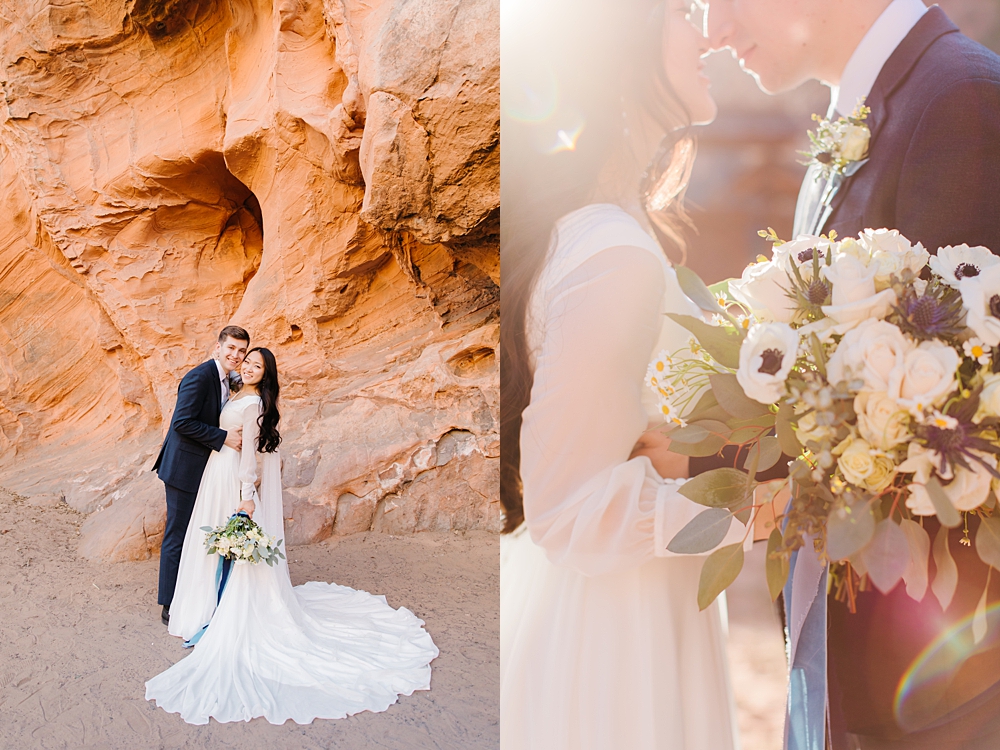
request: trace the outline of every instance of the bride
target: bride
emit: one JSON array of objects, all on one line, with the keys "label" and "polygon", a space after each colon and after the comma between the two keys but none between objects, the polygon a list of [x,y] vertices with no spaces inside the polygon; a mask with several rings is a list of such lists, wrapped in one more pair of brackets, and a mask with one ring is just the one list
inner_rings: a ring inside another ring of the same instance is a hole
[{"label": "bride", "polygon": [[430,688],[430,663],[439,653],[419,619],[405,607],[394,611],[383,598],[332,583],[312,582],[292,588],[285,559],[273,565],[235,563],[227,576],[218,581],[219,556],[206,554],[204,526],[215,527],[225,523],[234,512],[244,511],[272,537],[284,538],[279,453],[278,375],[274,355],[264,347],[250,350],[241,368],[243,390],[226,404],[219,418],[222,429],[244,428],[241,452],[225,447],[211,455],[201,483],[184,542],[176,592],[171,605],[169,631],[195,647],[192,654],[146,683],[146,699],[194,724],[236,721],[262,716],[275,725],[290,719],[303,725],[317,718],[340,718],[363,711],[383,711],[401,695]]},{"label": "bride", "polygon": [[[737,746],[724,643],[725,622],[718,602],[699,613],[696,594],[703,557],[672,556],[665,548],[674,535],[704,508],[679,495],[677,480],[687,476],[687,459],[664,451],[664,439],[646,431],[655,405],[647,402],[643,380],[648,362],[658,351],[684,348],[690,336],[664,316],[668,311],[700,315],[682,291],[655,235],[676,248],[684,220],[681,199],[695,153],[687,126],[713,120],[716,110],[700,60],[707,51],[698,3],[681,0],[511,0],[502,17],[502,292],[501,495],[508,533],[501,541],[501,750],[728,750]],[[742,524],[734,523],[722,545],[752,542]]]}]

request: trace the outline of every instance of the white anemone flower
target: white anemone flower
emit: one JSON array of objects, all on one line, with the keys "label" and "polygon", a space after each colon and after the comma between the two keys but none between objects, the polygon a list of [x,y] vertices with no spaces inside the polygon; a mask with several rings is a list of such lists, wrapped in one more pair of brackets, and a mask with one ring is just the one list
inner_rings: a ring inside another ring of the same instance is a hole
[{"label": "white anemone flower", "polygon": [[741,347],[737,375],[738,382],[748,397],[764,404],[773,404],[779,401],[785,392],[785,383],[796,361],[799,344],[799,334],[788,325],[779,323],[753,325]]},{"label": "white anemone flower", "polygon": [[1000,265],[1000,259],[987,248],[981,246],[973,247],[966,245],[942,247],[936,255],[929,258],[929,265],[932,271],[939,275],[946,284],[958,289],[963,279],[976,278],[989,269]]}]

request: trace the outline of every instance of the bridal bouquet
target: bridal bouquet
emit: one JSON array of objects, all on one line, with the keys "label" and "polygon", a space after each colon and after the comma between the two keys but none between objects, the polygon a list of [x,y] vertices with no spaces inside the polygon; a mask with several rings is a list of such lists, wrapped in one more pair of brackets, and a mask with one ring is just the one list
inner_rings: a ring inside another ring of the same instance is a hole
[{"label": "bridal bouquet", "polygon": [[[676,269],[684,292],[711,316],[709,321],[681,315],[669,316],[693,335],[689,351],[662,352],[650,366],[646,383],[659,394],[661,411],[671,426],[671,450],[693,456],[716,455],[726,444],[744,446],[742,464],[707,472],[685,483],[679,491],[707,508],[673,538],[668,548],[679,553],[700,553],[719,545],[735,516],[747,525],[762,505],[755,502],[756,475],[784,458],[789,462],[790,505],[768,542],[767,578],[773,598],[785,586],[791,553],[807,544],[830,565],[831,590],[853,610],[856,592],[872,585],[886,593],[902,579],[909,595],[920,601],[928,589],[928,557],[933,554],[937,572],[929,588],[946,609],[958,584],[947,529],[965,525],[961,544],[973,546],[983,562],[1000,570],[1000,514],[996,513],[1000,439],[1000,259],[984,247],[944,247],[934,257],[893,230],[867,230],[856,238],[806,236],[784,243],[770,230],[760,233],[774,243],[773,255],[749,266],[740,278],[708,289],[689,269]],[[733,581],[743,565],[743,546],[737,543],[717,550],[705,560],[698,597],[702,609]],[[932,542],[921,521],[935,515],[942,525]],[[968,513],[981,516],[974,539],[969,538]]]},{"label": "bridal bouquet", "polygon": [[244,513],[237,513],[231,517],[226,524],[214,528],[206,526],[200,529],[207,532],[205,542],[208,554],[219,554],[224,558],[239,562],[247,562],[256,564],[262,561],[271,566],[280,558],[286,558],[279,548],[283,540],[278,540],[264,533],[260,526]]}]

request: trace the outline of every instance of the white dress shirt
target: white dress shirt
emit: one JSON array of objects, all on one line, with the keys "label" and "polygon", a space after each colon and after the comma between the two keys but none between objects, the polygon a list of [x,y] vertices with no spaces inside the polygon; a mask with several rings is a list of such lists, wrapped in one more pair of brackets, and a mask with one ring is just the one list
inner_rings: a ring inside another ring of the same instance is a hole
[{"label": "white dress shirt", "polygon": [[841,77],[840,85],[832,88],[831,117],[834,111],[843,116],[849,116],[857,105],[859,99],[868,97],[883,67],[899,45],[928,10],[922,0],[894,0],[869,30],[849,60]]},{"label": "white dress shirt", "polygon": [[211,361],[215,362],[220,377],[221,397],[220,402],[221,407],[224,407],[228,400],[229,394],[229,382],[228,374],[224,369],[219,361],[213,357]]}]

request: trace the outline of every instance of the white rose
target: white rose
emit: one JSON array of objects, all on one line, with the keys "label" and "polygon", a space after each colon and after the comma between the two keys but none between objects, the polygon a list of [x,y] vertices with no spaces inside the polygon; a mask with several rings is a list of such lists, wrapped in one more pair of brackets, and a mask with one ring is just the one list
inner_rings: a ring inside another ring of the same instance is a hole
[{"label": "white rose", "polygon": [[896,230],[879,229],[879,230],[866,229],[859,237],[859,242],[869,251],[873,263],[878,269],[875,279],[876,288],[884,289],[893,275],[899,276],[905,268],[918,275],[927,263],[930,256],[926,249],[919,243],[913,245]]},{"label": "white rose", "polygon": [[859,125],[851,124],[847,128],[843,135],[843,138],[840,149],[841,156],[848,161],[859,161],[867,157],[871,137],[871,133],[868,127],[862,124]]},{"label": "white rose", "polygon": [[834,260],[832,264],[821,269],[821,274],[833,285],[831,305],[822,307],[823,312],[839,324],[857,323],[870,318],[882,319],[888,314],[897,297],[891,288],[876,293],[875,278],[878,272],[878,266],[868,266],[854,254],[840,254]]},{"label": "white rose", "polygon": [[822,276],[833,284],[833,293],[832,302],[834,306],[841,306],[858,302],[871,298],[876,294],[874,280],[877,269],[871,268],[854,255],[844,254],[838,254],[830,266],[825,266],[821,271]]},{"label": "white rose", "polygon": [[[946,483],[942,482],[944,492],[957,511],[970,511],[976,509],[986,501],[992,484],[993,478],[989,471],[976,461],[970,461],[972,471],[958,466],[952,481]],[[913,483],[908,486],[910,493],[905,504],[914,514],[928,516],[937,514],[925,486],[930,477],[929,471],[917,471]],[[997,458],[989,454],[975,453],[993,469],[997,469]],[[917,453],[919,462],[925,457],[936,457],[936,454],[922,447],[923,454]],[[909,459],[899,466],[901,472],[912,461]],[[932,468],[938,464],[932,462]]]},{"label": "white rose", "polygon": [[984,379],[984,386],[980,396],[980,403],[977,417],[1000,417],[1000,374],[987,374]]},{"label": "white rose", "polygon": [[858,429],[862,436],[878,449],[886,451],[907,441],[910,436],[908,413],[900,409],[898,404],[884,391],[875,392],[863,391],[856,396],[854,405],[858,418]]},{"label": "white rose", "polygon": [[1000,265],[1000,259],[987,248],[981,246],[973,247],[966,245],[942,247],[935,256],[930,258],[929,263],[931,270],[943,279],[945,283],[955,288],[959,288],[960,280],[979,277],[985,271]]},{"label": "white rose", "polygon": [[1000,345],[1000,265],[995,265],[982,271],[977,277],[963,277],[958,283],[964,305],[968,312],[966,322],[969,328],[986,344],[992,347]]},{"label": "white rose", "polygon": [[874,449],[865,439],[850,437],[835,448],[833,452],[838,456],[838,466],[845,479],[853,485],[875,492],[880,492],[890,485],[895,475],[896,467],[891,459],[884,453]]},{"label": "white rose", "polygon": [[[990,490],[993,477],[987,469],[976,461],[970,461],[973,471],[958,467],[953,481],[943,488],[957,510],[962,511],[971,511],[983,504],[986,500]],[[997,457],[990,454],[975,453],[992,468],[997,469]]]},{"label": "white rose", "polygon": [[854,238],[846,238],[833,244],[832,248],[833,252],[833,262],[836,263],[839,259],[848,257],[853,258],[861,262],[867,267],[872,262],[871,254],[867,247]]},{"label": "white rose", "polygon": [[867,391],[887,391],[891,383],[902,378],[905,356],[914,346],[895,325],[882,321],[868,320],[846,333],[828,363],[827,370],[829,382],[835,384],[855,378],[863,379]]},{"label": "white rose", "polygon": [[957,386],[956,371],[960,363],[960,357],[954,349],[938,341],[925,341],[905,355],[902,377],[893,380],[889,385],[889,393],[901,405],[909,410],[913,415],[918,415],[931,406],[940,406]]},{"label": "white rose", "polygon": [[769,261],[748,266],[744,271],[740,280],[730,282],[729,289],[733,297],[748,308],[758,320],[786,323],[791,322],[796,311],[795,303],[788,295],[790,284],[787,272],[784,266],[785,257],[776,253],[777,257]]},{"label": "white rose", "polygon": [[789,326],[781,322],[753,325],[740,349],[739,366],[737,378],[746,395],[763,404],[775,404],[785,394],[785,382],[796,360],[800,336]]}]

